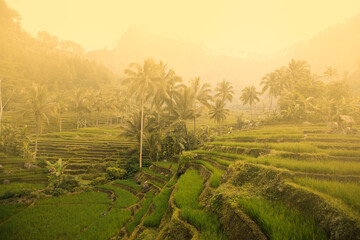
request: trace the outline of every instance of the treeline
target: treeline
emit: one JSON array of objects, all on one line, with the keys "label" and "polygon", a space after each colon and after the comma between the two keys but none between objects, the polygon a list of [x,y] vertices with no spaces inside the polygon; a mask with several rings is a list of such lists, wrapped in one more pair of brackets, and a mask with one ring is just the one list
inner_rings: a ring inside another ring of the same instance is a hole
[{"label": "treeline", "polygon": [[265,75],[262,80],[261,85],[263,86],[262,93],[267,92],[271,98],[270,102],[275,99],[279,108],[279,113],[274,112],[274,120],[299,121],[326,122],[341,122],[343,116],[351,116],[346,118],[350,121],[360,121],[360,101],[359,96],[352,95],[346,79],[340,79],[336,69],[329,67],[322,75],[318,75],[311,72],[310,65],[304,61],[291,60],[289,64],[273,71]]},{"label": "treeline", "polygon": [[3,0],[0,0],[0,74],[2,98],[4,99],[11,95],[15,95],[12,99],[19,99],[21,89],[28,87],[34,82],[46,86],[48,89],[56,92],[72,90],[78,88],[96,89],[101,86],[116,82],[119,78],[104,67],[93,62],[86,60],[82,53],[84,51],[80,45],[70,41],[61,41],[45,32],[39,32],[37,38],[32,37],[21,29],[20,17],[17,12],[9,8]]},{"label": "treeline", "polygon": [[[143,144],[146,144],[148,155],[151,160],[157,160],[161,158],[167,158],[179,154],[185,150],[195,149],[200,142],[209,140],[210,134],[210,130],[208,126],[198,126],[197,119],[203,114],[208,114],[209,118],[221,125],[228,115],[229,111],[226,107],[226,102],[232,102],[233,88],[229,82],[225,81],[219,82],[213,93],[209,83],[202,83],[199,77],[191,79],[189,85],[186,85],[178,75],[163,62],[156,62],[152,59],[145,59],[142,64],[136,63],[132,63],[125,71],[126,78],[123,82],[123,85],[127,86],[127,93],[135,99],[139,110],[133,112],[132,116],[128,119],[123,127],[125,135],[136,139],[139,141],[140,168],[141,163]],[[193,121],[193,129],[188,129],[187,122]]]}]

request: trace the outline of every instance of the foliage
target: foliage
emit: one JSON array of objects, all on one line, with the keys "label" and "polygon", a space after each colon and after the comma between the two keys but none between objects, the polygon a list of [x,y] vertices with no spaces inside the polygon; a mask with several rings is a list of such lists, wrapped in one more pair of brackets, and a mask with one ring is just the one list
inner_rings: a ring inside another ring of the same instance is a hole
[{"label": "foliage", "polygon": [[121,179],[125,177],[126,173],[126,170],[120,168],[114,167],[107,167],[106,170],[107,176],[109,180]]},{"label": "foliage", "polygon": [[1,128],[0,133],[0,151],[6,153],[7,153],[25,158],[26,158],[30,157],[31,153],[29,145],[30,145],[30,140],[27,127],[26,125],[23,129],[20,129],[12,125],[3,123],[0,127]]},{"label": "foliage", "polygon": [[66,168],[68,164],[67,162],[63,162],[61,158],[59,158],[57,162],[53,163],[51,163],[48,161],[46,161],[47,166],[46,166],[49,172],[49,181],[52,182],[55,180],[57,182],[56,187],[58,187],[61,185],[63,178],[64,173]]}]

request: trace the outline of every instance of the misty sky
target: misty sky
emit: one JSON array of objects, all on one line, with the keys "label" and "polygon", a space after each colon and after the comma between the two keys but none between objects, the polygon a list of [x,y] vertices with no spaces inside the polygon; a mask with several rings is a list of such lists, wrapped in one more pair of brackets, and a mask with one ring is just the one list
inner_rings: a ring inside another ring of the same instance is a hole
[{"label": "misty sky", "polygon": [[18,11],[22,18],[22,25],[25,30],[35,35],[39,31],[44,30],[63,39],[71,40],[81,44],[88,50],[114,46],[115,43],[130,25],[140,25],[153,32],[158,33],[178,39],[203,43],[214,51],[236,52],[240,51],[270,54],[283,49],[298,42],[310,39],[318,33],[330,27],[345,22],[360,13],[360,0],[255,0],[251,1],[245,0],[158,0],[6,0],[9,6]]}]

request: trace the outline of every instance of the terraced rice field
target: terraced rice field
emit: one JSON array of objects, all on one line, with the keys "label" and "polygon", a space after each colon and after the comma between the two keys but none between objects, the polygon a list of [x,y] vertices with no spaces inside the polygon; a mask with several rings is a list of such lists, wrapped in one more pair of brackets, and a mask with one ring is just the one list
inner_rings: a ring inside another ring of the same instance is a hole
[{"label": "terraced rice field", "polygon": [[69,163],[66,172],[67,174],[76,175],[80,175],[88,179],[93,178],[94,174],[105,171],[106,167],[112,164],[116,164],[124,168],[129,158],[129,154],[128,150],[136,148],[137,144],[136,142],[120,137],[121,131],[115,129],[85,128],[74,132],[67,132],[47,134],[42,136],[39,140],[38,155],[40,160],[41,159],[52,161],[61,158]]},{"label": "terraced rice field", "polygon": [[[215,196],[221,196],[225,199],[239,199],[232,206],[242,210],[242,213],[251,218],[255,225],[260,227],[262,233],[271,239],[277,239],[281,236],[286,240],[288,235],[293,239],[324,239],[328,238],[341,239],[360,239],[360,214],[359,209],[360,189],[360,135],[328,134],[329,128],[322,126],[284,126],[265,126],[250,130],[217,137],[213,141],[204,145],[203,149],[194,151],[198,156],[195,162],[201,164],[213,173],[212,178],[222,178],[222,184],[211,184],[212,187],[219,187],[215,192]],[[341,224],[350,224],[349,229],[341,229]],[[337,224],[332,221],[335,216],[339,216]],[[298,220],[305,225],[298,224],[290,225]],[[229,168],[228,173],[224,175],[224,168]],[[229,207],[224,199],[223,206]],[[308,219],[309,222],[304,221],[300,219]],[[290,224],[286,227],[286,221]]]},{"label": "terraced rice field", "polygon": [[[329,135],[326,127],[316,126],[265,126],[253,130],[221,136],[204,145],[202,149],[191,151],[196,156],[180,176],[176,174],[180,164],[173,162],[155,162],[148,168],[143,168],[133,179],[117,180],[104,185],[95,186],[91,191],[54,198],[39,199],[33,205],[29,202],[0,205],[0,238],[10,234],[15,237],[6,239],[27,239],[23,236],[41,236],[36,239],[223,239],[359,239],[360,235],[360,161],[356,158],[359,135]],[[21,189],[31,188],[35,190],[43,188],[41,183],[26,186],[22,183],[12,183],[14,188]],[[75,224],[69,215],[70,211],[79,219]],[[51,218],[58,219],[56,228],[46,224],[55,224]],[[336,141],[317,141],[322,138],[336,139]],[[15,226],[21,226],[23,230],[15,232]],[[7,189],[2,189],[0,195],[5,193]]]}]

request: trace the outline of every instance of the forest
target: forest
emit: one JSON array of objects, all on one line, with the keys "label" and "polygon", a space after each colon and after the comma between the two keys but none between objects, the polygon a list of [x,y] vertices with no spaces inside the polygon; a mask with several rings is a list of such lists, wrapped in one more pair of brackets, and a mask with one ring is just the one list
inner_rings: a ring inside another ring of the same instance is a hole
[{"label": "forest", "polygon": [[199,76],[184,78],[167,62],[154,57],[128,63],[120,74],[88,56],[81,44],[61,39],[43,30],[34,37],[23,29],[19,13],[9,7],[4,0],[0,0],[0,239],[234,239],[360,239],[360,100],[359,81],[360,65],[351,74],[343,74],[331,65],[322,72],[315,72],[306,60],[290,58],[286,64],[264,74],[258,83],[250,84],[237,91],[231,79],[221,79],[214,84]]}]

